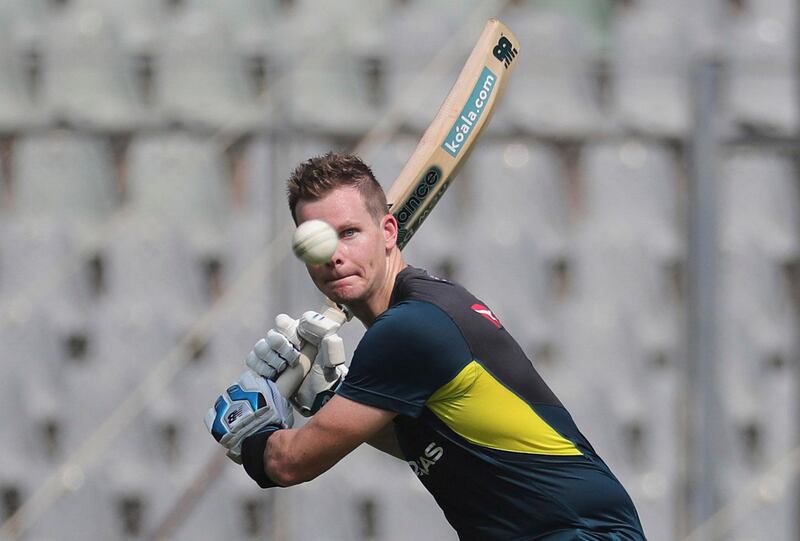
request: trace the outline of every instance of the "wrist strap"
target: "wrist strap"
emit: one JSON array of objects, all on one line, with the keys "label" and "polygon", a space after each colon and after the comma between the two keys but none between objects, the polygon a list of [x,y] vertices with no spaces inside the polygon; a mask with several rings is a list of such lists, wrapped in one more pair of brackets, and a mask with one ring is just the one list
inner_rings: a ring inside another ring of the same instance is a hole
[{"label": "wrist strap", "polygon": [[279,486],[266,474],[264,462],[264,454],[268,438],[278,429],[276,428],[271,428],[252,435],[243,440],[241,450],[242,464],[247,474],[262,488],[268,488]]}]

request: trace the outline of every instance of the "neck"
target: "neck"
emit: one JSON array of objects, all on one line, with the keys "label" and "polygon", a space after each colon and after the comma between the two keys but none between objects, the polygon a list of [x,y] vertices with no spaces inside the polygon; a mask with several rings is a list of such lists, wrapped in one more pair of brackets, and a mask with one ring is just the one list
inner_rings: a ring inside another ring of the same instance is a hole
[{"label": "neck", "polygon": [[371,326],[376,318],[388,309],[394,287],[396,277],[407,265],[401,256],[400,251],[395,248],[390,254],[387,261],[386,271],[380,287],[366,302],[357,306],[352,306],[348,305],[354,316],[362,322],[367,327]]}]

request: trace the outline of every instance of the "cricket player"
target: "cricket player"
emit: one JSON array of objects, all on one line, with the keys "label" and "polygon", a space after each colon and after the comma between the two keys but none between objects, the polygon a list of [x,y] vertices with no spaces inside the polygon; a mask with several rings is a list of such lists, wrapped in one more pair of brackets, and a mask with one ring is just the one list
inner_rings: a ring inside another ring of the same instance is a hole
[{"label": "cricket player", "polygon": [[[327,470],[364,442],[407,462],[463,540],[645,540],[638,514],[627,492],[578,429],[572,418],[489,307],[462,287],[405,264],[397,245],[398,222],[387,210],[386,196],[367,165],[355,156],[330,153],[310,159],[295,170],[288,182],[289,206],[296,223],[318,218],[332,225],[340,237],[336,252],[327,263],[307,266],[308,273],[319,290],[336,303],[346,305],[367,329],[342,380],[344,355],[338,332],[339,324],[316,313],[306,313],[299,321],[279,315],[277,325],[246,359],[250,370],[216,400],[205,421],[215,438],[261,487],[289,486],[311,480]],[[320,348],[316,361],[326,368],[316,390],[321,393],[336,384],[335,394],[302,428],[292,429],[292,408],[272,380],[287,366],[296,362],[301,340],[311,341]]]}]

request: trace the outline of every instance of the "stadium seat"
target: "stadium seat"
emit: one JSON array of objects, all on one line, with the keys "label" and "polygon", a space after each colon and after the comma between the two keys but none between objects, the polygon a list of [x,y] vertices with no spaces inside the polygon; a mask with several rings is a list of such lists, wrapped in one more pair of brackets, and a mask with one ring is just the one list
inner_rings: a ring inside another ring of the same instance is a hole
[{"label": "stadium seat", "polygon": [[[277,209],[272,207],[285,202],[274,197],[276,185],[283,182],[286,174],[278,168],[281,160],[280,147],[267,137],[258,137],[252,139],[247,145],[243,153],[242,162],[243,167],[237,194],[237,204],[241,214],[254,214],[260,216],[265,224],[270,216],[274,214]],[[281,184],[281,194],[285,193]],[[292,165],[286,164],[288,170]]]},{"label": "stadium seat", "polygon": [[386,75],[387,106],[398,108],[397,120],[400,125],[415,132],[420,132],[431,122],[453,84],[467,53],[480,30],[477,26],[471,34],[461,25],[465,22],[458,19],[457,12],[442,2],[423,3],[408,2],[395,4],[386,21],[387,43],[403,43],[403,47],[388,47],[386,51],[387,70]]},{"label": "stadium seat", "polygon": [[198,129],[236,133],[264,127],[268,119],[268,104],[256,102],[248,83],[243,60],[236,56],[230,30],[223,20],[213,15],[210,11],[195,9],[178,12],[164,30],[163,41],[155,58],[155,71],[156,107],[163,120]]},{"label": "stadium seat", "polygon": [[144,308],[148,313],[164,310],[173,315],[182,315],[185,310],[196,310],[210,303],[210,297],[205,280],[202,255],[178,231],[161,222],[143,218],[131,217],[116,224],[106,251],[107,262],[106,269],[107,300],[133,309]]},{"label": "stadium seat", "polygon": [[598,144],[584,150],[583,171],[584,190],[583,216],[570,243],[573,262],[573,295],[584,302],[612,307],[614,315],[630,325],[643,349],[643,355],[658,358],[670,350],[670,344],[679,339],[673,270],[684,249],[678,228],[678,203],[676,171],[668,155],[658,147],[644,146],[637,142],[622,144]]},{"label": "stadium seat", "polygon": [[800,255],[800,240],[796,234],[800,224],[800,205],[798,201],[799,192],[791,158],[778,155],[749,152],[741,152],[725,156],[720,173],[720,202],[721,238],[724,249],[736,252],[746,252],[758,247],[776,261],[785,261]]},{"label": "stadium seat", "polygon": [[648,322],[643,316],[657,318],[660,314],[665,302],[674,302],[667,284],[667,275],[663,264],[658,255],[647,251],[645,246],[634,244],[626,245],[603,243],[597,239],[577,238],[572,246],[572,254],[574,267],[573,278],[573,295],[586,302],[612,306],[644,328]]},{"label": "stadium seat", "polygon": [[51,19],[42,46],[42,102],[46,112],[52,122],[64,122],[77,127],[115,132],[128,132],[146,124],[145,112],[138,96],[132,59],[125,54],[115,22],[105,12],[95,8],[84,8],[79,5],[64,7],[65,12]]},{"label": "stadium seat", "polygon": [[[21,401],[22,390],[19,385],[23,368],[20,363],[4,362],[0,364],[0,408],[7,412],[16,412],[21,415],[24,407]],[[0,428],[0,477],[0,482],[8,482],[7,476],[13,471],[5,467],[22,453],[23,448],[19,436],[21,426],[17,423],[1,423]],[[19,356],[23,351],[15,341],[19,324],[9,320],[4,310],[0,314],[0,339],[10,358]]]},{"label": "stadium seat", "polygon": [[98,224],[107,219],[116,208],[118,199],[116,170],[109,141],[101,137],[65,130],[56,130],[48,132],[24,136],[15,144],[12,175],[15,209],[19,215],[55,218],[66,222]]},{"label": "stadium seat", "polygon": [[143,57],[152,58],[157,55],[165,34],[178,6],[185,5],[187,1],[142,0],[131,2],[124,0],[72,0],[88,7],[101,10],[106,13],[113,21],[118,31],[120,44],[126,54],[141,61]]},{"label": "stadium seat", "polygon": [[750,0],[745,5],[748,12],[757,18],[770,18],[784,21],[790,26],[790,30],[796,25],[794,17],[797,15],[797,4],[792,0]]},{"label": "stadium seat", "polygon": [[601,236],[604,242],[630,243],[644,245],[650,252],[667,258],[672,257],[678,252],[677,214],[678,210],[677,177],[677,167],[666,148],[636,140],[594,143],[584,148],[581,165],[585,196],[585,213],[580,228],[582,234]]},{"label": "stadium seat", "polygon": [[[219,18],[225,21],[231,30],[234,47],[237,53],[245,56],[260,55],[270,56],[282,47],[292,47],[296,52],[301,40],[292,40],[291,37],[300,38],[298,34],[307,31],[311,28],[317,28],[319,24],[328,24],[332,22],[325,16],[326,6],[321,6],[317,3],[297,1],[287,3],[276,0],[234,0],[222,3],[211,0],[188,0],[184,5],[184,9],[195,10],[210,10]],[[358,15],[352,10],[348,11],[343,5],[336,10],[346,12],[354,18]],[[287,38],[294,43],[281,44]],[[300,27],[305,23],[305,28]]]},{"label": "stadium seat", "polygon": [[745,419],[754,416],[770,392],[765,383],[775,378],[772,374],[781,374],[796,356],[797,316],[788,289],[782,280],[782,268],[756,248],[745,253],[730,253],[725,255],[725,266],[722,272],[720,299],[722,316],[720,328],[721,357],[728,368],[722,379],[732,391],[724,395],[731,401],[728,408],[736,418]]},{"label": "stadium seat", "polygon": [[296,126],[304,130],[353,137],[361,136],[374,124],[376,117],[376,109],[374,104],[370,102],[367,89],[367,78],[359,59],[332,43],[330,48],[317,48],[296,64],[288,67],[290,84],[287,94],[290,98],[289,121]]},{"label": "stadium seat", "polygon": [[[780,262],[775,260],[774,246],[759,241],[754,227],[748,236],[740,236],[723,246],[723,265],[721,273],[719,340],[720,348],[720,395],[725,420],[720,425],[720,448],[725,448],[719,470],[722,474],[723,494],[737,495],[755,488],[741,506],[735,523],[730,524],[730,539],[777,539],[787,537],[792,529],[794,503],[789,482],[788,467],[781,471],[774,468],[785,460],[794,447],[795,422],[789,405],[798,399],[797,380],[790,376],[797,354],[798,335],[797,312],[783,279]],[[761,235],[780,235],[776,230],[766,231],[763,216],[771,211],[779,220],[786,216],[773,204],[781,200],[776,195],[775,183],[764,194],[741,190],[737,193],[723,191],[723,201],[738,200],[739,205],[722,206],[729,222],[761,224]],[[750,182],[763,187],[768,179],[781,179],[774,169],[771,174]],[[782,191],[782,198],[789,199],[791,191]],[[738,496],[729,496],[730,502]]]},{"label": "stadium seat", "polygon": [[547,137],[583,139],[603,130],[606,123],[598,108],[592,83],[590,62],[580,42],[580,32],[573,19],[559,13],[520,8],[518,13],[505,15],[514,21],[514,32],[520,39],[525,38],[525,52],[519,56],[519,65],[515,68],[514,81],[508,88],[505,105],[500,116],[514,127],[526,133],[540,134]]},{"label": "stadium seat", "polygon": [[105,489],[104,507],[111,518],[116,539],[141,539],[153,534],[165,518],[189,478],[189,469],[195,469],[196,460],[173,463],[170,468],[153,458],[148,449],[150,437],[146,416],[141,414],[129,428],[113,442],[113,446],[105,458],[97,467],[97,483],[102,483]]},{"label": "stadium seat", "polygon": [[[795,526],[790,469],[785,465],[791,449],[786,447],[778,453],[769,453],[764,445],[765,424],[756,422],[749,426],[741,426],[729,420],[721,424],[724,433],[719,446],[726,451],[718,457],[719,463],[721,504],[725,506],[736,505],[737,511],[720,531],[725,538],[738,541],[748,539],[790,539]],[[784,464],[782,468],[777,468],[777,464]]]},{"label": "stadium seat", "polygon": [[13,14],[11,10],[0,8],[0,64],[0,133],[14,132],[24,127],[31,126],[40,122],[39,116],[35,112],[29,93],[26,87],[24,66],[21,48],[15,38]]},{"label": "stadium seat", "polygon": [[614,38],[612,67],[614,106],[618,121],[622,127],[633,131],[663,136],[678,137],[686,133],[689,123],[689,50],[690,42],[678,20],[665,16],[657,10],[628,9],[617,18]]},{"label": "stadium seat", "polygon": [[[509,243],[504,234],[508,232],[513,235],[509,221],[517,222],[519,242],[536,244],[543,257],[557,257],[563,254],[568,215],[566,175],[558,154],[550,148],[524,142],[487,142],[478,148],[469,167],[469,193],[464,188],[470,209],[469,216],[472,227],[490,232],[499,244]],[[509,228],[503,227],[505,221]]]},{"label": "stadium seat", "polygon": [[142,134],[132,140],[127,153],[127,206],[134,214],[155,219],[196,232],[201,236],[221,230],[231,214],[231,187],[223,150],[216,139],[176,131],[154,134]]},{"label": "stadium seat", "polygon": [[163,359],[178,342],[187,327],[188,317],[180,318],[173,309],[172,314],[149,301],[156,297],[152,295],[140,302],[115,303],[112,299],[98,303],[88,323],[91,344],[82,361],[69,364],[68,376],[64,381],[75,405],[69,407],[85,408],[94,401],[108,412],[134,389],[156,364]]},{"label": "stadium seat", "polygon": [[[32,308],[28,314],[15,313],[13,318],[4,318],[0,335],[8,359],[15,359],[20,366],[1,371],[10,386],[6,398],[10,403],[5,411],[12,413],[18,422],[12,423],[4,437],[8,437],[10,458],[17,457],[28,462],[30,467],[42,473],[55,467],[74,450],[75,442],[70,439],[70,419],[64,412],[65,406],[71,398],[64,382],[71,364],[77,361],[70,348],[71,338],[84,330],[83,318],[75,314],[69,315],[51,305],[41,305]],[[36,475],[34,479],[39,482],[42,476]]]},{"label": "stadium seat", "polygon": [[[245,474],[241,467],[226,459],[221,472],[214,478],[206,491],[196,500],[193,512],[177,525],[170,539],[177,541],[189,541],[201,538],[221,539],[233,536],[240,539],[257,539],[272,538],[277,532],[286,532],[288,512],[279,510],[285,508],[288,491],[262,490]],[[214,449],[215,444],[206,433],[208,441],[199,448],[205,454],[210,454]]]},{"label": "stadium seat", "polygon": [[92,476],[81,476],[74,481],[73,490],[66,490],[63,496],[48,507],[47,512],[32,527],[25,539],[40,540],[62,539],[66,531],[80,539],[121,539],[115,523],[117,513],[108,491],[106,482],[96,479]]},{"label": "stadium seat", "polygon": [[370,146],[366,153],[362,156],[371,168],[378,181],[385,191],[389,190],[392,184],[413,152],[419,140],[417,136],[400,133],[395,133],[392,138],[382,144]]},{"label": "stadium seat", "polygon": [[727,107],[730,118],[734,125],[746,131],[754,130],[783,135],[795,134],[800,124],[800,106],[797,101],[798,87],[795,74],[796,56],[792,38],[797,34],[792,31],[792,18],[742,17],[731,22],[727,41],[730,45],[729,55],[730,73],[727,89]]},{"label": "stadium seat", "polygon": [[24,317],[37,307],[46,306],[55,313],[63,314],[86,313],[92,294],[84,272],[85,259],[80,238],[58,221],[43,219],[8,220],[0,231],[0,290],[3,294],[2,317]]},{"label": "stadium seat", "polygon": [[[230,223],[223,244],[223,248],[220,253],[222,266],[221,270],[223,283],[226,288],[243,273],[267,250],[275,248],[278,252],[272,262],[277,262],[279,258],[288,255],[289,245],[273,245],[273,227],[265,216],[254,213],[235,217]],[[290,224],[286,222],[285,227],[290,228]],[[283,237],[288,241],[288,235]]]},{"label": "stadium seat", "polygon": [[[196,453],[190,446],[193,442],[184,431],[194,426],[182,417],[191,416],[200,427],[205,408],[194,410],[199,398],[191,395],[198,388],[191,384],[180,387],[186,394],[180,407],[166,400],[175,394],[152,389],[137,395],[138,401],[133,407],[130,401],[141,384],[153,376],[153,371],[172,355],[187,326],[187,321],[179,321],[164,310],[158,313],[151,306],[105,304],[95,313],[92,344],[88,355],[80,362],[69,363],[63,374],[64,400],[61,409],[65,421],[64,446],[71,454],[92,436],[103,451],[94,467],[106,468],[115,473],[112,488],[121,495],[143,493],[143,497],[153,500],[160,484],[155,480],[162,476],[168,501]],[[147,520],[151,521],[165,509],[166,501],[148,502]],[[169,389],[175,389],[168,369],[158,381]],[[118,411],[124,405],[131,417]],[[114,414],[118,424],[106,422]],[[180,414],[181,420],[176,423],[175,414]]]}]

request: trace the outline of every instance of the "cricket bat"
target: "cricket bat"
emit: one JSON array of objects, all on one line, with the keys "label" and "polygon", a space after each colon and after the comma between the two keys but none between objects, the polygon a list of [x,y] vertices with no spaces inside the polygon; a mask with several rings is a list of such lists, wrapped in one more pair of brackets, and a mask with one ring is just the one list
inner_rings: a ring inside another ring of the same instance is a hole
[{"label": "cricket bat", "polygon": [[[399,223],[398,246],[402,251],[449,186],[473,149],[477,138],[487,124],[513,70],[520,50],[518,40],[505,25],[496,19],[489,19],[448,95],[407,162],[387,193],[390,210]],[[311,368],[317,350],[312,344],[304,344],[296,366],[285,369],[276,382],[283,396],[294,396]],[[347,318],[344,311],[330,303],[319,311],[327,316],[343,323]],[[305,416],[311,412],[301,411]]]}]

